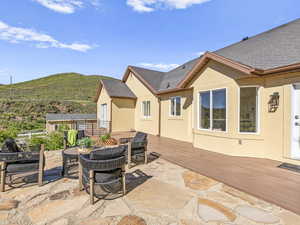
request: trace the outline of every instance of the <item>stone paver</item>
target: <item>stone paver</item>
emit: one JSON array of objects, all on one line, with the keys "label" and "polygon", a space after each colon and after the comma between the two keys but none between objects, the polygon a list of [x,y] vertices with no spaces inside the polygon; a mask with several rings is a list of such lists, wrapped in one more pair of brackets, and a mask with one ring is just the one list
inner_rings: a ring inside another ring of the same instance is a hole
[{"label": "stone paver", "polygon": [[54,220],[59,218],[66,214],[67,214],[73,211],[79,210],[88,199],[86,196],[80,196],[82,197],[78,197],[71,200],[62,200],[50,201],[46,202],[38,207],[36,207],[29,211],[28,215],[31,220],[34,224],[41,223]]},{"label": "stone paver", "polygon": [[183,178],[186,186],[194,190],[207,190],[219,183],[218,182],[214,180],[196,173],[191,171],[187,171],[183,173]]},{"label": "stone paver", "polygon": [[198,213],[200,217],[201,218],[205,221],[208,222],[212,221],[229,222],[229,221],[232,222],[236,219],[236,215],[229,209],[222,205],[218,203],[207,199],[199,198],[198,201]]},{"label": "stone paver", "polygon": [[287,211],[283,211],[278,214],[278,217],[280,217],[285,225],[293,225],[300,224],[300,216],[294,213]]},{"label": "stone paver", "polygon": [[10,210],[18,207],[19,201],[12,199],[3,199],[1,200],[0,198],[0,211],[6,210]]},{"label": "stone paver", "polygon": [[80,222],[78,225],[112,225],[113,223],[113,218],[92,218],[90,219],[86,219]]},{"label": "stone paver", "polygon": [[133,215],[130,215],[123,217],[119,223],[117,224],[120,225],[147,225],[144,219],[141,218],[137,216]]},{"label": "stone paver", "polygon": [[244,206],[239,206],[234,210],[238,213],[244,217],[245,217],[255,222],[265,224],[273,224],[278,222],[281,220],[276,216],[271,214],[271,213],[261,209],[252,207],[247,205],[242,205]]},{"label": "stone paver", "polygon": [[103,211],[102,217],[106,217],[121,216],[127,215],[131,213],[131,212],[129,208],[126,204],[122,199],[116,199],[115,201],[111,202],[107,202],[107,205],[104,209],[104,213]]},{"label": "stone paver", "polygon": [[127,194],[126,198],[127,202],[131,203],[137,207],[155,210],[161,211],[162,210],[166,211],[167,210],[177,210],[182,209],[185,205],[192,197],[192,196],[189,192],[179,188],[173,186],[167,183],[158,180],[153,178],[144,183],[144,184],[138,187],[129,193]]},{"label": "stone paver", "polygon": [[264,225],[268,224],[279,225],[300,225],[300,216],[279,207],[227,186],[209,178],[185,169],[161,159],[154,160],[146,165],[139,165],[126,172],[128,192],[126,196],[112,200],[99,200],[93,205],[89,205],[89,197],[87,193],[78,189],[78,180],[68,179],[59,177],[61,162],[61,152],[46,152],[46,167],[52,171],[46,172],[45,183],[41,188],[36,185],[23,188],[13,188],[7,187],[6,193],[0,193],[0,225],[119,225],[221,225]]}]

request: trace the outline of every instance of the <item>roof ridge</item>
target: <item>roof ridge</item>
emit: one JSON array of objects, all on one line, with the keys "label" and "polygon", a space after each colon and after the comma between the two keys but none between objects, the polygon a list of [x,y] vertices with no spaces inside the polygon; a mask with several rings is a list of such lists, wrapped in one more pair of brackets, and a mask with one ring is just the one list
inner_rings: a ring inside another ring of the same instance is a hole
[{"label": "roof ridge", "polygon": [[160,71],[146,68],[137,66],[130,65],[129,67],[134,68],[142,69],[145,70],[157,72],[162,73],[168,73],[166,72]]},{"label": "roof ridge", "polygon": [[217,52],[222,50],[236,45],[242,42],[246,42],[255,38],[264,34],[276,31],[277,30],[292,24],[300,21],[300,18],[297,19],[293,20],[292,20],[286,23],[272,28],[268,30],[264,31],[260,33],[258,33],[250,37],[246,37],[248,38],[245,40],[243,40],[243,39],[237,42],[235,42],[226,46],[221,48],[214,51],[212,52],[217,54]]},{"label": "roof ridge", "polygon": [[186,62],[171,70],[165,73],[169,73],[176,70],[185,65],[191,62],[200,58],[202,57],[200,56],[198,57],[197,57]]}]

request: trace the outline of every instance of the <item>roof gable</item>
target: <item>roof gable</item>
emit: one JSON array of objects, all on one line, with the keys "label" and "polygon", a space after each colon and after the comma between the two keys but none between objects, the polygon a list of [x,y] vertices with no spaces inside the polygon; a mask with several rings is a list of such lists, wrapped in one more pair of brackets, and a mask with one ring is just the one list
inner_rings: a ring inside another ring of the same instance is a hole
[{"label": "roof gable", "polygon": [[95,98],[94,101],[97,102],[99,97],[101,93],[102,88],[104,88],[107,93],[109,97],[122,98],[129,98],[136,99],[136,97],[135,95],[129,88],[125,83],[120,80],[112,79],[111,80],[105,79],[106,80],[101,80],[99,86],[97,90],[97,93]]}]

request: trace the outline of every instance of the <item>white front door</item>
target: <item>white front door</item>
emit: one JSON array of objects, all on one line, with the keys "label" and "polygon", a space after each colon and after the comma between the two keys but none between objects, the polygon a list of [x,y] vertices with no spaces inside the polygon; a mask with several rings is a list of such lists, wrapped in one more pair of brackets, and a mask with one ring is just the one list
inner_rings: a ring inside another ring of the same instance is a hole
[{"label": "white front door", "polygon": [[103,128],[107,128],[108,123],[107,120],[107,104],[101,104],[100,109],[100,127]]},{"label": "white front door", "polygon": [[299,159],[300,161],[300,83],[298,84],[293,84],[292,87],[292,91],[291,95],[292,99],[291,103],[293,104],[291,106],[292,110],[291,120],[292,124],[292,130],[291,134],[292,138],[291,143],[291,158],[294,159]]}]

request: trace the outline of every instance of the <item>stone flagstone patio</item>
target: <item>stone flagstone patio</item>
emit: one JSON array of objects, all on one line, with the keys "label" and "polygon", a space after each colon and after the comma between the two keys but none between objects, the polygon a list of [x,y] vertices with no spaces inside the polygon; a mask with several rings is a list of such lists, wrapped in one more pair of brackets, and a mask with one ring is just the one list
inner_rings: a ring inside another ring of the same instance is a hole
[{"label": "stone flagstone patio", "polygon": [[113,200],[100,200],[94,205],[89,205],[89,198],[87,194],[78,190],[78,181],[59,177],[61,162],[61,151],[46,152],[47,166],[46,183],[43,187],[33,186],[12,189],[7,186],[7,192],[0,194],[0,225],[108,225],[237,225],[256,225],[260,224],[289,225],[300,225],[300,216],[279,207],[256,198],[211,179],[160,159],[156,159],[146,165],[137,165],[127,172],[127,184],[129,191],[126,196]]}]

